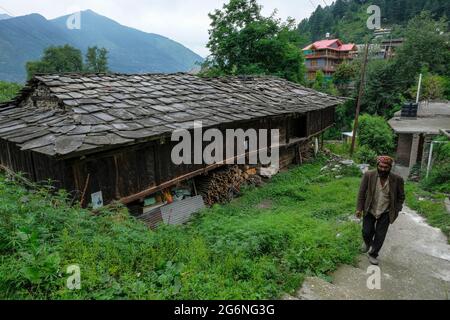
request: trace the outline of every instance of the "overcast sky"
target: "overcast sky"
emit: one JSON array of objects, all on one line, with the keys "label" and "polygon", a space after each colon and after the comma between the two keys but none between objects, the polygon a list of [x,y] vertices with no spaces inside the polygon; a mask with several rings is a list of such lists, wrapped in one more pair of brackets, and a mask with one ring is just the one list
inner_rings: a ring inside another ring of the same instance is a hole
[{"label": "overcast sky", "polygon": [[[10,15],[17,16],[33,13],[38,13],[49,19],[68,14],[76,11],[90,9],[100,14],[108,17],[124,25],[148,32],[160,34],[179,42],[204,57],[209,54],[206,44],[208,40],[209,19],[207,14],[217,8],[221,8],[225,0],[90,0],[0,0],[0,13],[6,13]],[[311,14],[315,7],[326,3],[331,4],[332,0],[258,0],[263,7],[263,13],[268,16],[274,9],[278,9],[278,17],[284,19],[291,17],[299,21]]]}]

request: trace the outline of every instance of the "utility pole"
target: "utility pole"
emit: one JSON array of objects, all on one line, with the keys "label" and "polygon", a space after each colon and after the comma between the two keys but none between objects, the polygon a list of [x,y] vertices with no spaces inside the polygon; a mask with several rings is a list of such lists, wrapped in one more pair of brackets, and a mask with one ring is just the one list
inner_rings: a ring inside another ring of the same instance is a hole
[{"label": "utility pole", "polygon": [[354,123],[354,127],[352,135],[352,142],[350,151],[350,155],[352,158],[354,151],[356,139],[356,133],[358,128],[358,124],[360,109],[364,86],[366,69],[368,60],[369,43],[367,41],[365,48],[365,50],[363,64],[361,71],[361,80],[359,90],[358,98],[357,102],[355,119]]}]

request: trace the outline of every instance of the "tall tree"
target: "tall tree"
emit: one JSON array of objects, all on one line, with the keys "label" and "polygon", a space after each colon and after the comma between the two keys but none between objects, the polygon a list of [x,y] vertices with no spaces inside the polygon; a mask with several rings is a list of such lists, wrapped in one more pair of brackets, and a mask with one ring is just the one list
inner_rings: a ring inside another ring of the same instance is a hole
[{"label": "tall tree", "polygon": [[83,69],[83,62],[82,55],[81,51],[69,45],[65,45],[57,47],[52,46],[44,50],[44,53],[42,59],[38,61],[33,61],[27,62],[26,67],[28,78],[31,78],[34,74],[39,73],[51,73],[74,72],[81,72]]},{"label": "tall tree", "polygon": [[404,91],[400,89],[399,75],[395,70],[395,64],[387,60],[373,60],[368,65],[366,87],[362,102],[362,111],[374,115],[378,114],[388,118],[392,116],[394,111],[396,111],[393,107],[400,104],[403,100]]},{"label": "tall tree", "polygon": [[324,38],[326,32],[329,32],[336,36],[338,35],[346,41],[362,43],[365,35],[373,33],[366,26],[366,21],[368,17],[366,10],[369,5],[376,5],[381,8],[382,18],[382,28],[391,27],[395,30],[398,25],[405,26],[408,21],[419,14],[424,10],[430,11],[433,18],[438,19],[442,17],[450,17],[450,1],[446,0],[373,0],[369,1],[357,0],[336,0],[333,4],[323,7],[319,5],[308,19],[302,20],[298,26],[299,32],[310,37],[310,42]]},{"label": "tall tree", "polygon": [[405,84],[403,88],[407,88],[414,83],[416,76],[424,68],[434,74],[450,76],[450,35],[448,32],[448,25],[447,21],[444,17],[438,21],[433,20],[429,12],[423,12],[418,16],[410,20],[406,32],[406,40],[397,53],[396,60],[396,71],[400,77],[400,81]]},{"label": "tall tree", "polygon": [[361,66],[355,61],[351,63],[347,62],[341,63],[336,69],[336,71],[333,75],[333,82],[336,86],[340,94],[346,96],[350,95],[352,91],[350,86],[352,82],[354,82],[358,75],[358,71]]},{"label": "tall tree", "polygon": [[108,72],[108,60],[107,56],[108,52],[107,49],[103,48],[99,48],[96,46],[92,47],[89,47],[86,56],[85,70],[89,72],[100,73],[104,73]]},{"label": "tall tree", "polygon": [[[446,98],[445,93],[446,88],[445,88],[447,80],[444,77],[427,73],[424,73],[420,94],[421,100],[440,100]],[[418,88],[417,85],[413,85],[410,89],[411,98],[415,99],[416,97]]]},{"label": "tall tree", "polygon": [[347,8],[347,3],[343,0],[337,0],[332,8],[333,13],[334,17],[339,18],[343,18],[346,12]]},{"label": "tall tree", "polygon": [[295,29],[293,19],[283,23],[274,17],[275,13],[268,17],[261,16],[261,6],[254,0],[231,0],[221,9],[209,14],[211,21],[210,37],[207,46],[211,50],[211,55],[204,64],[204,69],[209,70],[203,74],[209,75],[232,74],[267,74],[280,76],[292,81],[301,82],[304,78],[304,61],[300,46],[302,39]]}]

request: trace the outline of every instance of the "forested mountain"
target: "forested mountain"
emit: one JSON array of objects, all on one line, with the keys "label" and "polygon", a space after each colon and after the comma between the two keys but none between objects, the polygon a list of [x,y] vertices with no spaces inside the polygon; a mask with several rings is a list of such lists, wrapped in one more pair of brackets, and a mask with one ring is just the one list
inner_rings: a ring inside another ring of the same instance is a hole
[{"label": "forested mountain", "polygon": [[203,61],[201,57],[182,45],[172,40],[157,34],[148,33],[124,26],[108,18],[89,10],[81,12],[81,29],[68,29],[66,25],[68,16],[61,17],[53,20],[47,20],[43,16],[36,14],[0,20],[0,80],[23,82],[26,77],[25,65],[27,61],[39,59],[44,49],[50,46],[58,46],[68,44],[81,50],[85,53],[88,47],[96,46],[106,48],[108,52],[109,67],[111,71],[129,73],[156,72],[174,72],[189,71],[197,61]]},{"label": "forested mountain", "polygon": [[369,1],[361,0],[336,0],[329,6],[323,7],[319,5],[309,19],[304,19],[299,25],[299,32],[307,38],[308,42],[312,42],[324,38],[328,31],[333,37],[340,38],[345,41],[359,43],[363,42],[364,36],[373,32],[366,27],[366,22],[369,16],[366,11],[369,5],[378,5],[381,9],[381,23],[383,28],[394,27],[394,35],[401,35],[401,26],[405,26],[410,19],[424,10],[430,11],[432,15],[435,19],[445,16],[450,17],[450,0],[373,0]]}]

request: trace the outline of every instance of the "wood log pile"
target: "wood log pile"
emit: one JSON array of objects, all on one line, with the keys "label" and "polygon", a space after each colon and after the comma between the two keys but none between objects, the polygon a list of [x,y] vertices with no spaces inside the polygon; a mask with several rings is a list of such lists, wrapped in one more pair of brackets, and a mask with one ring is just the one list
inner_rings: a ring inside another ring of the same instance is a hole
[{"label": "wood log pile", "polygon": [[313,159],[314,157],[314,144],[309,141],[308,143],[302,144],[299,147],[299,163],[301,164],[305,162],[307,162]]},{"label": "wood log pile", "polygon": [[234,165],[211,172],[207,175],[196,178],[196,186],[198,193],[202,195],[206,205],[210,206],[216,203],[225,203],[230,201],[235,197],[240,195],[242,185],[249,184],[258,186],[262,183],[262,179],[256,173],[256,169],[250,169],[245,167],[241,168],[236,165]]},{"label": "wood log pile", "polygon": [[[230,201],[235,197],[240,195],[242,185],[249,185],[260,186],[263,182],[261,176],[257,174],[257,170],[246,165],[230,165],[208,173],[208,174],[195,178],[195,184],[198,193],[202,195],[206,205],[210,206],[216,203],[226,203]],[[302,144],[298,147],[291,149],[291,152],[285,154],[280,160],[280,166],[281,168],[290,163],[295,159],[298,164],[304,163],[314,159],[314,146],[310,140],[306,143]]]}]

